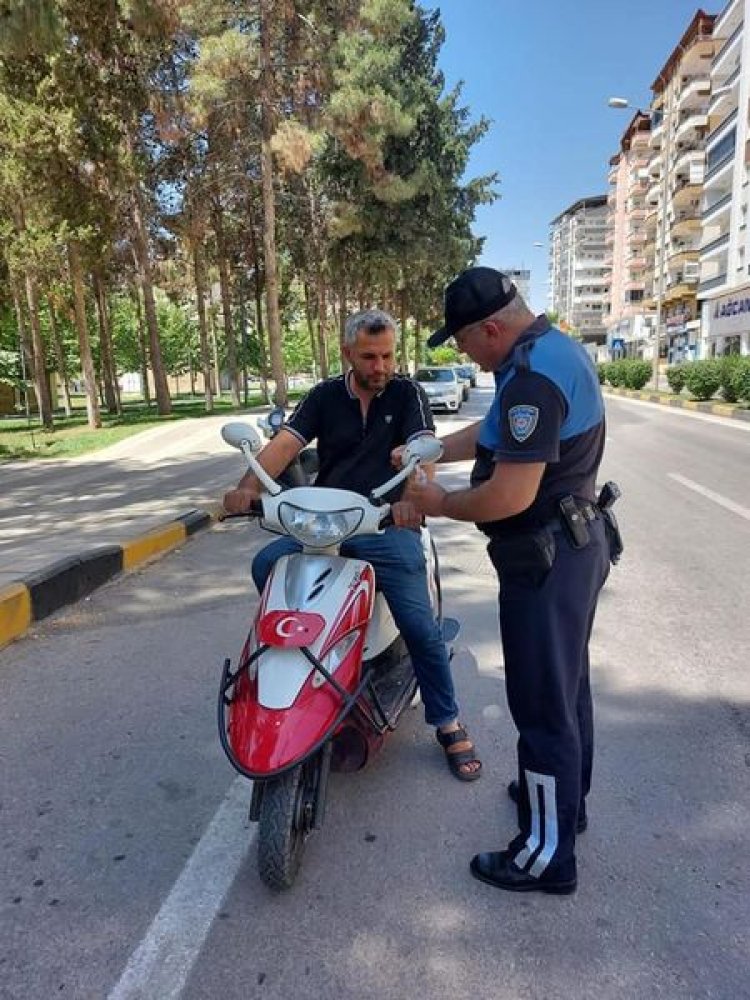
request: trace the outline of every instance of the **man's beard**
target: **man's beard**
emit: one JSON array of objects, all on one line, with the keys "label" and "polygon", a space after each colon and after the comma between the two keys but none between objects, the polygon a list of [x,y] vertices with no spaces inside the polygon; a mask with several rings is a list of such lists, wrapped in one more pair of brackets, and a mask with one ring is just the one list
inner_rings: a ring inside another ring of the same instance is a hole
[{"label": "man's beard", "polygon": [[374,380],[368,378],[358,373],[356,369],[352,368],[352,373],[358,387],[366,391],[372,391],[376,389],[381,390],[391,379],[394,373],[384,373],[380,379]]}]

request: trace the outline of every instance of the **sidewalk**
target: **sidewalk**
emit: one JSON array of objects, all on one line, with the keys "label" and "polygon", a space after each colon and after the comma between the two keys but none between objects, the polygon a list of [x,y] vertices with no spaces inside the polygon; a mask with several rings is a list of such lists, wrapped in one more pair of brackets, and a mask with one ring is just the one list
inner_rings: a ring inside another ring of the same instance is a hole
[{"label": "sidewalk", "polygon": [[0,470],[0,647],[23,633],[31,623],[81,598],[119,572],[130,569],[184,542],[190,534],[211,523],[224,490],[237,481],[243,470],[241,458],[220,439],[219,429],[227,419],[226,415],[181,421],[153,428],[79,459],[2,464]]},{"label": "sidewalk", "polygon": [[646,389],[642,390],[634,390],[603,385],[602,390],[604,394],[626,397],[667,406],[672,408],[685,409],[718,416],[733,418],[750,422],[750,409],[739,405],[719,402],[705,402],[693,400],[677,395],[671,396]]}]

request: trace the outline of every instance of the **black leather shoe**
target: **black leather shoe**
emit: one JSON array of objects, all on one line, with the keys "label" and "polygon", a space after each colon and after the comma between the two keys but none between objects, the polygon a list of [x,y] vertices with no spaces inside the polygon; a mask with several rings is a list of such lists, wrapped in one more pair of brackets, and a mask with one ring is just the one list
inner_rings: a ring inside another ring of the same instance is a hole
[{"label": "black leather shoe", "polygon": [[577,881],[574,868],[572,877],[566,878],[551,876],[546,873],[539,878],[530,875],[518,867],[511,858],[508,851],[476,854],[470,863],[470,872],[476,879],[501,889],[517,892],[539,891],[559,895],[570,894],[576,891]]},{"label": "black leather shoe", "polygon": [[[586,831],[588,823],[585,808],[584,806],[579,812],[576,827],[576,834],[578,835]],[[518,804],[519,794],[519,785],[517,780],[512,780],[507,787],[508,796],[514,803]]]}]

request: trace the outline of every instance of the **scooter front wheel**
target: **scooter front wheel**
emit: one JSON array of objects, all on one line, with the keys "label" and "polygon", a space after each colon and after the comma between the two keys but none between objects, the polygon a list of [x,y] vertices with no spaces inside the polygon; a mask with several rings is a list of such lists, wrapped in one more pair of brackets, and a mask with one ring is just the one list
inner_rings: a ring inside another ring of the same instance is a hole
[{"label": "scooter front wheel", "polygon": [[325,779],[323,769],[327,767],[330,757],[322,751],[312,759],[265,783],[260,810],[258,836],[258,869],[261,880],[270,888],[277,891],[291,887],[299,870],[306,842],[314,827],[318,796]]}]

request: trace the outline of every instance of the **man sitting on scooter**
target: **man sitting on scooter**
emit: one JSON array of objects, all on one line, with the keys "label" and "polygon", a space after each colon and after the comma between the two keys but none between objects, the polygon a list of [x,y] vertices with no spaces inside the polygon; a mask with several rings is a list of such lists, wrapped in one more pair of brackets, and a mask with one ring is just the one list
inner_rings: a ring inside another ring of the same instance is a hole
[{"label": "man sitting on scooter", "polygon": [[[434,424],[425,392],[411,379],[396,373],[396,322],[387,312],[369,309],[346,320],[344,355],[351,368],[347,373],[319,382],[299,403],[288,422],[260,453],[259,462],[272,478],[277,477],[307,444],[316,439],[320,464],[316,485],[354,490],[365,496],[392,476],[391,451],[420,434],[434,434]],[[421,516],[405,494],[391,506],[394,524],[381,534],[356,537],[342,544],[341,553],[373,564],[377,581],[411,656],[425,710],[425,721],[434,728],[453,774],[462,781],[478,779],[482,768],[473,744],[459,721],[447,649],[430,603],[425,560],[419,532]],[[260,592],[277,559],[302,547],[293,539],[283,536],[256,554],[251,571]],[[247,512],[263,490],[259,480],[248,471],[235,489],[226,494],[222,503],[229,514]]]}]

